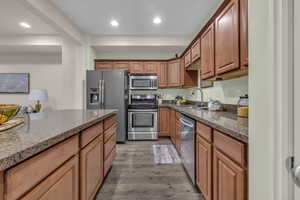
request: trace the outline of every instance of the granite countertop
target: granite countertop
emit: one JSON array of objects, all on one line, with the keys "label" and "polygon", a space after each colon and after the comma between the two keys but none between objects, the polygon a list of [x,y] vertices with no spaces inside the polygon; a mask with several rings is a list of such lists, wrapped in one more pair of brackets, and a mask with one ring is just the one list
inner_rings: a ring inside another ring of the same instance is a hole
[{"label": "granite countertop", "polygon": [[0,172],[15,165],[26,159],[31,157],[48,148],[70,137],[91,126],[116,113],[117,113],[117,110],[62,110],[58,111],[49,111],[25,116],[25,123],[19,126],[3,132],[0,132]]},{"label": "granite countertop", "polygon": [[178,106],[174,104],[161,104],[158,106],[163,107],[168,107],[173,108],[179,112],[184,114],[211,127],[215,129],[236,139],[245,143],[248,143],[248,119],[246,118],[239,118],[236,114],[228,112],[218,112],[205,110],[201,110],[195,106]]}]

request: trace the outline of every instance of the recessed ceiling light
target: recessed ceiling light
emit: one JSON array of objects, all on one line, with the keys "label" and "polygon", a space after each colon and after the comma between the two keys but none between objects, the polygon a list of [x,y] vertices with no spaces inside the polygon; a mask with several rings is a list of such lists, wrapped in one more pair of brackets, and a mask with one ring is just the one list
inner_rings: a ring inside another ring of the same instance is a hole
[{"label": "recessed ceiling light", "polygon": [[27,29],[31,28],[31,25],[26,22],[20,22],[19,25],[24,28],[28,28]]},{"label": "recessed ceiling light", "polygon": [[160,24],[162,21],[163,20],[159,17],[155,17],[153,20],[153,23],[156,24]]},{"label": "recessed ceiling light", "polygon": [[111,26],[116,27],[120,26],[119,25],[119,22],[117,20],[113,20],[110,22]]}]

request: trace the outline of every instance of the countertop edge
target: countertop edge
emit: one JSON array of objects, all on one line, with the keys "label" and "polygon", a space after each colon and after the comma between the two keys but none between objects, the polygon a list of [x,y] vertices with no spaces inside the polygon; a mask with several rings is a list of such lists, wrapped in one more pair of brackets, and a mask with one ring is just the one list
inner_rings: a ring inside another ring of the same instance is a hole
[{"label": "countertop edge", "polygon": [[217,124],[208,120],[202,118],[198,116],[196,116],[182,110],[177,109],[175,104],[173,107],[172,105],[160,104],[159,107],[166,107],[174,109],[179,112],[192,118],[209,126],[214,129],[218,130],[219,131],[226,135],[227,135],[235,139],[244,143],[248,144],[248,137],[235,131],[229,129],[223,126]]},{"label": "countertop edge", "polygon": [[50,138],[35,145],[19,152],[8,156],[6,158],[0,159],[0,171],[3,171],[8,169],[40,153],[69,138],[75,135],[80,133],[83,130],[96,124],[113,115],[119,113],[115,110],[109,113],[105,114],[105,115],[90,121],[79,126],[73,128],[54,137]]}]

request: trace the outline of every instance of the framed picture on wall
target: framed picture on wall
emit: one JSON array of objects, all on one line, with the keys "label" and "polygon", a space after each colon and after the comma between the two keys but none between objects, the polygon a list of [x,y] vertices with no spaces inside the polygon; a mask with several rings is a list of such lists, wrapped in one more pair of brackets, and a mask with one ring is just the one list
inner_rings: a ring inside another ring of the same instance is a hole
[{"label": "framed picture on wall", "polygon": [[19,94],[17,93],[24,94],[28,94],[29,92],[29,73],[0,73],[0,93],[11,94]]}]

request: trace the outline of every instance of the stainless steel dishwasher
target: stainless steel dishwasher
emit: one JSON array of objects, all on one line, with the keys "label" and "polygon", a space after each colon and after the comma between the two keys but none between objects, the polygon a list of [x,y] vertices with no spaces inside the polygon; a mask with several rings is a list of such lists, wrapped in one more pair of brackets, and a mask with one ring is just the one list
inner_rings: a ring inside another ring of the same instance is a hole
[{"label": "stainless steel dishwasher", "polygon": [[195,135],[195,127],[196,121],[182,114],[180,119],[181,127],[181,141],[182,139],[181,148],[181,157],[184,168],[192,183],[195,185]]}]

